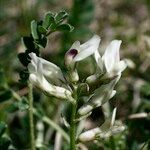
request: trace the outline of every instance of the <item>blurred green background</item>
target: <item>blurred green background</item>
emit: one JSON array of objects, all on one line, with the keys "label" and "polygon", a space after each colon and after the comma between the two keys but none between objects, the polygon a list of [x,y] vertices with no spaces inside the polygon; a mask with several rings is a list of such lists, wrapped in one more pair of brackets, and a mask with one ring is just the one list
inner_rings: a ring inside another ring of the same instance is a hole
[{"label": "blurred green background", "polygon": [[[0,0],[0,103],[0,121],[3,121],[7,123],[8,127],[6,132],[14,146],[18,149],[27,149],[29,143],[28,128],[28,116],[25,111],[19,112],[17,105],[11,96],[9,96],[9,90],[12,89],[22,96],[26,96],[27,92],[26,84],[19,83],[19,71],[23,68],[18,59],[17,54],[25,50],[21,41],[21,37],[30,34],[30,23],[33,19],[38,20],[43,19],[44,13],[48,11],[57,12],[61,10],[66,10],[69,14],[69,23],[76,28],[70,33],[66,32],[62,33],[58,32],[50,35],[47,47],[41,51],[43,57],[60,66],[65,69],[64,66],[63,60],[65,52],[70,48],[72,43],[76,40],[83,42],[90,38],[94,34],[100,35],[101,39],[100,49],[103,51],[110,41],[114,39],[118,39],[122,40],[121,51],[121,58],[127,58],[128,68],[124,71],[121,79],[116,88],[117,92],[116,96],[111,100],[112,106],[118,106],[117,119],[121,120],[127,127],[127,131],[115,139],[108,141],[89,145],[90,149],[96,150],[102,149],[111,150],[112,140],[114,145],[114,150],[137,150],[141,148],[144,143],[148,144],[150,137],[150,66],[150,0],[68,0],[64,1],[58,0]],[[61,111],[59,104],[61,102],[54,99],[50,100],[42,94],[40,94],[38,90],[34,92],[35,100],[34,105],[42,111],[44,108],[44,113],[58,122]],[[53,137],[54,131],[51,131],[49,127],[45,125],[45,144],[50,147],[54,144],[54,140],[49,140]],[[85,74],[90,74],[92,71],[92,65],[81,68],[84,73],[80,75],[85,77]],[[100,119],[97,110],[96,109],[93,116],[89,119],[93,124]],[[131,115],[136,113],[144,113],[148,116],[137,118],[130,118]],[[51,132],[49,136],[47,132]],[[148,146],[144,147],[148,150]],[[55,112],[57,108],[58,113]]]}]

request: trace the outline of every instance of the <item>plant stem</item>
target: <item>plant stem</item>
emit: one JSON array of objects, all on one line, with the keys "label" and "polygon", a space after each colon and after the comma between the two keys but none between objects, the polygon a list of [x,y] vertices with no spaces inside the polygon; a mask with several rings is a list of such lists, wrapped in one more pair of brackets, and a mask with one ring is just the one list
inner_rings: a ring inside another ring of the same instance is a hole
[{"label": "plant stem", "polygon": [[[61,133],[62,137],[64,137],[64,138],[69,144],[70,140],[68,134],[58,125],[52,120],[46,116],[42,116],[38,114],[37,110],[34,108],[33,109],[33,114],[39,118],[39,119],[43,119],[41,120],[46,123],[56,130],[57,132]],[[22,100],[21,99],[20,94],[19,96],[17,92],[16,94],[16,92],[12,90],[14,99],[16,99],[18,101]]]},{"label": "plant stem", "polygon": [[29,118],[30,130],[30,134],[31,146],[31,150],[35,150],[35,144],[34,129],[33,114],[33,91],[32,84],[30,83],[28,83],[29,93],[28,97],[29,101]]},{"label": "plant stem", "polygon": [[76,138],[76,124],[75,120],[76,114],[77,104],[72,104],[72,110],[71,117],[70,132],[70,150],[76,150],[76,140],[75,142]]}]

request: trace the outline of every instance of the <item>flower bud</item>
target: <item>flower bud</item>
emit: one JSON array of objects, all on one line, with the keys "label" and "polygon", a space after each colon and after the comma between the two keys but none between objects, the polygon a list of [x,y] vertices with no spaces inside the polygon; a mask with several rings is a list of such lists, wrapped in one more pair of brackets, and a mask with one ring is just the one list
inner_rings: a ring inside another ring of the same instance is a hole
[{"label": "flower bud", "polygon": [[111,131],[112,134],[117,134],[124,131],[125,130],[125,126],[121,125],[123,126],[114,126]]},{"label": "flower bud", "polygon": [[78,112],[79,116],[83,116],[89,113],[93,108],[93,106],[88,104],[84,106],[79,109]]},{"label": "flower bud", "polygon": [[81,83],[80,85],[79,83],[78,90],[79,95],[83,95],[81,96],[85,95],[88,95],[89,93],[89,85],[86,83]]},{"label": "flower bud", "polygon": [[121,125],[123,126],[114,126],[107,130],[99,133],[96,135],[96,139],[105,139],[109,138],[109,137],[122,132],[125,130],[125,126]]},{"label": "flower bud", "polygon": [[71,70],[69,73],[69,78],[70,82],[74,83],[78,81],[79,79],[79,78],[76,68],[75,70]]},{"label": "flower bud", "polygon": [[75,66],[75,61],[73,60],[74,58],[78,53],[79,52],[75,49],[70,49],[70,50],[66,52],[65,57],[65,64],[68,70],[73,70]]},{"label": "flower bud", "polygon": [[76,122],[78,122],[88,117],[92,114],[91,110],[90,112],[86,114],[81,116],[78,114],[80,116],[76,118],[75,121]]},{"label": "flower bud", "polygon": [[92,85],[98,83],[98,77],[96,75],[93,75],[89,76],[86,80],[87,84]]},{"label": "flower bud", "polygon": [[80,134],[78,138],[78,140],[82,142],[86,142],[90,141],[95,140],[96,135],[100,133],[101,133],[100,127],[99,129],[98,127],[93,129],[92,129]]}]

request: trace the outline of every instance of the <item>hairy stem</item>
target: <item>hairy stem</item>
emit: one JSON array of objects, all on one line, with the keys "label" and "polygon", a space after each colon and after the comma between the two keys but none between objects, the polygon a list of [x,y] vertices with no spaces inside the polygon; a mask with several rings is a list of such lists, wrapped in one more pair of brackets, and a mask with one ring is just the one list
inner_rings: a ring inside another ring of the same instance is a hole
[{"label": "hairy stem", "polygon": [[76,104],[72,104],[72,107],[71,112],[72,110],[71,114],[71,118],[70,131],[70,150],[76,150],[76,124],[75,120],[76,118],[77,104],[77,97],[76,93],[74,97],[76,100]]},{"label": "hairy stem", "polygon": [[30,131],[31,146],[31,150],[35,150],[35,144],[34,129],[33,114],[33,91],[32,84],[30,83],[28,83],[29,93],[28,97],[29,101],[29,117]]}]

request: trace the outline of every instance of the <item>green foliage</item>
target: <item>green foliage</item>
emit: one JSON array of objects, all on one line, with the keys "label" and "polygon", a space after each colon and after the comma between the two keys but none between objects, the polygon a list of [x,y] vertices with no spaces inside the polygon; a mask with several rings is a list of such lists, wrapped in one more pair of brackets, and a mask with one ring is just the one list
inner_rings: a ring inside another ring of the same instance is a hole
[{"label": "green foliage", "polygon": [[29,77],[29,73],[27,69],[23,69],[25,70],[20,71],[19,76],[20,74],[20,80],[18,80],[22,83],[26,84]]},{"label": "green foliage", "polygon": [[50,26],[55,23],[54,18],[54,13],[50,12],[48,12],[47,14],[46,12],[42,25],[44,29],[49,29]]},{"label": "green foliage", "polygon": [[20,101],[18,103],[18,107],[20,111],[24,111],[28,109],[29,107],[28,101],[26,97],[22,97]]},{"label": "green foliage", "polygon": [[47,31],[44,27],[45,26],[40,26],[39,24],[38,28],[38,32],[41,34],[45,34],[44,35],[48,32]]},{"label": "green foliage", "polygon": [[[69,32],[73,30],[73,26],[67,23],[63,23],[67,18],[68,17],[68,13],[65,11],[61,11],[58,13],[53,13],[49,12],[45,14],[43,21],[34,21],[36,20],[31,21],[31,34],[28,38],[28,36],[23,37],[22,40],[24,44],[27,49],[27,50],[24,51],[26,52],[20,53],[18,55],[19,60],[26,68],[30,62],[30,58],[28,54],[32,52],[36,53],[37,56],[39,56],[40,50],[39,52],[40,47],[42,49],[46,47],[47,43],[47,36],[52,33],[56,31],[69,31]],[[20,81],[26,82],[28,78],[28,71],[26,70],[27,71],[22,71],[20,74]]]},{"label": "green foliage", "polygon": [[2,68],[0,68],[0,103],[3,102],[4,102],[11,99],[12,98],[12,94],[11,90],[8,89],[8,86],[5,75]]},{"label": "green foliage", "polygon": [[8,150],[8,148],[11,143],[10,139],[7,137],[1,137],[0,140],[0,149],[3,150]]},{"label": "green foliage", "polygon": [[11,141],[9,137],[5,136],[4,137],[4,132],[5,134],[7,126],[4,122],[0,122],[0,149],[3,150],[7,150],[9,146],[11,143]]},{"label": "green foliage", "polygon": [[0,66],[0,89],[5,89],[7,86],[6,78],[4,72],[2,68]]},{"label": "green foliage", "polygon": [[68,13],[64,11],[60,11],[59,13],[55,15],[55,20],[56,24],[59,24],[64,21],[64,18],[65,20],[68,16]]},{"label": "green foliage", "polygon": [[34,19],[31,23],[31,31],[32,37],[36,40],[40,39],[39,38],[38,29],[38,24]]},{"label": "green foliage", "polygon": [[25,37],[25,35],[22,39],[23,43],[27,49],[31,49],[31,50],[35,49],[35,46],[33,42],[34,40],[31,35],[31,37]]},{"label": "green foliage", "polygon": [[74,28],[69,24],[62,24],[58,26],[57,25],[56,30],[63,31],[72,31]]},{"label": "green foliage", "polygon": [[27,66],[29,64],[30,60],[29,56],[28,55],[27,51],[24,52],[26,53],[19,53],[18,56],[20,62],[25,66]]},{"label": "green foliage", "polygon": [[141,92],[146,96],[150,96],[150,84],[148,83],[147,83],[143,85],[141,89]]},{"label": "green foliage", "polygon": [[5,131],[7,127],[7,126],[4,122],[0,122],[0,138],[2,136]]},{"label": "green foliage", "polygon": [[11,90],[7,90],[0,92],[0,102],[3,102],[8,100],[12,98],[12,94]]}]

